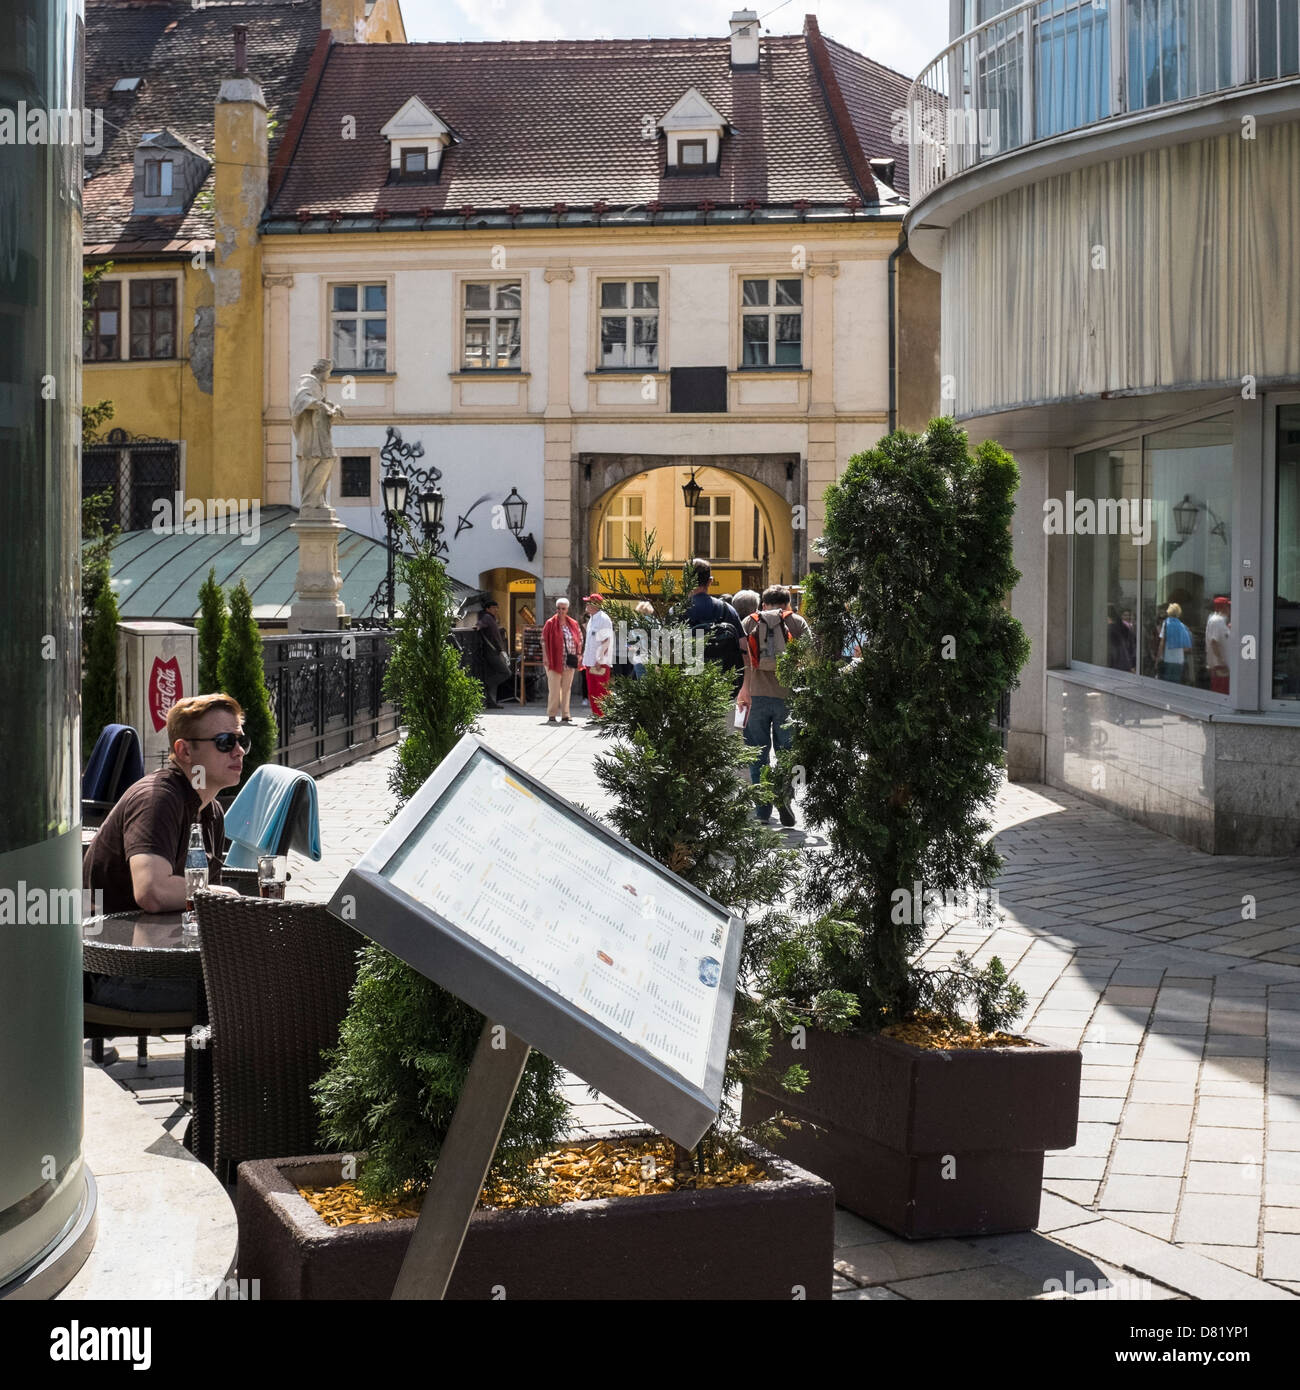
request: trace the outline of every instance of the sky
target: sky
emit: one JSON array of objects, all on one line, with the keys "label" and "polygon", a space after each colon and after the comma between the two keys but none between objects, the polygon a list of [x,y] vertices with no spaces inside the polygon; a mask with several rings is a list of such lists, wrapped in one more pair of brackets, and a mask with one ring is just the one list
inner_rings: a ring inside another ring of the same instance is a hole
[{"label": "sky", "polygon": [[[730,14],[746,5],[728,0],[655,0],[655,4],[639,4],[624,0],[400,0],[410,41],[628,37],[725,36]],[[915,76],[947,43],[948,0],[789,0],[778,8],[779,0],[754,0],[748,7],[756,9],[764,28],[775,34],[801,32],[805,13],[816,14],[823,34],[909,76]]]}]

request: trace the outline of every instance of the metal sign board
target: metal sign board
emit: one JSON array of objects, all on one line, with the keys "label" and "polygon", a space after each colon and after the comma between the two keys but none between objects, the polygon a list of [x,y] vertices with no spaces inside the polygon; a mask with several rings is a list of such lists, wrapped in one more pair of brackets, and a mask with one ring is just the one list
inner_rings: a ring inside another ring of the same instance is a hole
[{"label": "metal sign board", "polygon": [[341,883],[329,905],[331,912],[485,1015],[688,1148],[694,1146],[717,1115],[744,923],[471,735],[466,735]]}]

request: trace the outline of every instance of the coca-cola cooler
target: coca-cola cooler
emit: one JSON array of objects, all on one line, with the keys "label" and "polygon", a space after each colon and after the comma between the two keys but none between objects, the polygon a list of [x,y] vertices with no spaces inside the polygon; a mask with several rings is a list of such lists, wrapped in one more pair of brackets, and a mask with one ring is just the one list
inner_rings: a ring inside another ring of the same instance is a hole
[{"label": "coca-cola cooler", "polygon": [[197,693],[197,629],[183,624],[155,621],[120,622],[118,629],[118,704],[120,721],[134,726],[141,736],[146,772],[161,766],[169,751],[166,735],[166,715],[174,703]]}]

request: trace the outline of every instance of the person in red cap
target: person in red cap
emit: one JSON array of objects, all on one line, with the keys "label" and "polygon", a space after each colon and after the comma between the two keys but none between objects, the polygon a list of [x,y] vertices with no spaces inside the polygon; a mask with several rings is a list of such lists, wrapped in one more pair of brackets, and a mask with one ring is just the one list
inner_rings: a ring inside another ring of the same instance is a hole
[{"label": "person in red cap", "polygon": [[597,592],[583,598],[588,618],[585,646],[582,659],[586,674],[587,694],[593,719],[598,719],[602,711],[602,702],[610,681],[615,643],[615,639],[612,621],[603,610],[603,596]]},{"label": "person in red cap", "polygon": [[1205,659],[1210,678],[1210,691],[1226,694],[1230,693],[1230,673],[1228,652],[1230,636],[1230,598],[1221,594],[1212,600],[1211,613],[1207,620],[1205,632]]}]

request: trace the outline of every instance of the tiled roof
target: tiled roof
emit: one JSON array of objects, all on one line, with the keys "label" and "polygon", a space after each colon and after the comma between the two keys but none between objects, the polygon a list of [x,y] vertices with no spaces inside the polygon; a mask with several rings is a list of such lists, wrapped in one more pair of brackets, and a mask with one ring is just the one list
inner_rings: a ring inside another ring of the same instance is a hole
[{"label": "tiled roof", "polygon": [[859,141],[867,158],[895,158],[897,171],[891,185],[905,200],[908,195],[908,162],[909,148],[906,142],[894,143],[891,133],[896,123],[894,111],[906,111],[911,79],[829,38],[824,38],[824,42]]},{"label": "tiled roof", "polygon": [[[83,191],[84,240],[87,251],[147,251],[175,241],[180,249],[212,242],[212,220],[201,196],[185,216],[131,218],[131,174],[136,146],[144,132],[168,128],[212,156],[214,105],[222,80],[233,72],[233,25],[248,25],[248,68],[263,87],[269,112],[285,128],[319,33],[320,0],[207,0],[197,9],[191,0],[86,0],[86,107],[104,111],[104,148],[97,156],[85,155],[87,178]],[[112,93],[113,84],[125,77],[145,78],[135,93]]]},{"label": "tiled roof", "polygon": [[[837,131],[829,97],[805,35],[764,37],[759,71],[731,71],[729,38],[415,44],[389,47],[332,47],[285,178],[273,196],[269,217],[282,220],[310,212],[365,216],[378,208],[395,216],[427,209],[545,209],[559,202],[581,209],[605,200],[614,209],[657,200],[666,207],[741,206],[751,199],[764,207],[807,202],[840,207],[851,197],[870,203],[875,195],[857,133],[889,129],[889,111],[854,113],[850,130]],[[642,135],[694,86],[733,127],[724,139],[719,173],[666,177],[664,141]],[[460,138],[445,152],[438,182],[389,184],[389,147],[379,130],[413,94],[419,96]],[[875,74],[893,75],[854,54],[853,81],[843,95],[848,108],[887,89]],[[355,141],[342,139],[348,116],[355,119]],[[889,147],[867,149],[866,156],[895,153]]]}]

